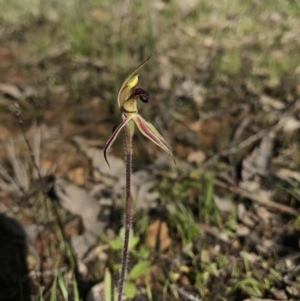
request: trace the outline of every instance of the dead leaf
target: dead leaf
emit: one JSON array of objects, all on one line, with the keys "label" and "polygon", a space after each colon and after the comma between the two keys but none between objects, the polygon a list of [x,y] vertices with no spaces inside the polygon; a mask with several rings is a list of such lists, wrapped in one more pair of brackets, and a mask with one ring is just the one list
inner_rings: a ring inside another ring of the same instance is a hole
[{"label": "dead leaf", "polygon": [[282,179],[287,180],[291,179],[295,180],[300,183],[300,173],[298,171],[294,171],[289,169],[284,168],[280,168],[276,173],[277,176]]},{"label": "dead leaf", "polygon": [[159,198],[159,193],[156,191],[152,191],[152,188],[155,188],[157,184],[157,181],[150,181],[144,183],[138,187],[136,188],[137,192],[135,200],[136,202],[135,210],[143,209],[156,208],[157,206],[157,201]]},{"label": "dead leaf", "polygon": [[248,213],[244,204],[239,204],[237,208],[238,218],[243,224],[249,227],[254,227],[255,223],[256,222],[252,220]]},{"label": "dead leaf", "polygon": [[219,197],[218,195],[214,195],[214,201],[218,209],[222,212],[232,212],[235,208],[231,200],[227,199],[229,198]]},{"label": "dead leaf", "polygon": [[299,284],[295,282],[295,286],[287,286],[286,289],[287,291],[291,296],[298,297],[300,296],[300,289]]},{"label": "dead leaf", "polygon": [[77,235],[71,236],[71,243],[78,258],[82,258],[86,253],[96,242],[100,234],[103,230],[107,222],[103,220],[99,221],[98,217],[100,213],[100,209],[98,204],[94,198],[84,189],[73,184],[65,180],[61,179],[56,179],[54,185],[54,189],[57,196],[61,205],[73,214],[81,217],[84,228],[84,233],[81,235]]},{"label": "dead leaf", "polygon": [[[278,203],[271,200],[271,193],[272,192],[261,189],[256,190],[258,191],[252,191],[250,192],[245,189],[242,189],[239,187],[228,185],[226,183],[222,182],[215,178],[214,182],[215,184],[228,190],[233,193],[237,194],[242,197],[250,200],[259,204],[284,212],[292,215],[297,216],[299,212],[296,210],[290,207],[283,204]],[[239,204],[238,209],[238,215],[239,213],[239,209],[242,204]]]},{"label": "dead leaf", "polygon": [[82,186],[85,182],[85,172],[83,168],[81,167],[80,167],[73,169],[68,172],[68,176],[69,180],[80,186]]},{"label": "dead leaf", "polygon": [[[270,300],[268,301],[284,300],[288,300],[288,297],[284,289],[278,289],[274,287],[273,286],[270,290],[272,294],[273,294],[276,299],[277,300]],[[253,301],[257,301],[255,300],[250,300]]]},{"label": "dead leaf", "polygon": [[283,132],[288,133],[292,133],[299,129],[300,127],[300,121],[294,117],[288,116],[290,117],[285,118],[284,122],[283,120],[282,128]]},{"label": "dead leaf", "polygon": [[242,237],[246,237],[250,234],[250,230],[248,226],[247,228],[247,226],[242,224],[238,224],[237,229],[236,227],[236,232],[238,236]]},{"label": "dead leaf", "polygon": [[95,244],[97,241],[99,237],[100,231],[104,229],[98,229],[98,230],[97,234],[94,227],[94,233],[89,231],[85,231],[82,235],[75,235],[70,237],[71,244],[76,254],[78,259],[82,260],[88,252]]},{"label": "dead leaf", "polygon": [[0,92],[1,92],[6,95],[17,100],[21,100],[23,98],[23,94],[22,93],[18,87],[14,85],[5,83],[0,83]]},{"label": "dead leaf", "polygon": [[82,217],[84,227],[89,229],[97,222],[100,209],[98,204],[94,198],[84,189],[63,179],[59,178],[54,181],[54,188],[55,192],[59,199],[61,205],[67,210],[73,214]]},{"label": "dead leaf", "polygon": [[223,242],[228,243],[229,243],[230,240],[228,234],[224,233],[225,232],[220,232],[220,229],[216,227],[205,224],[199,224],[200,229],[205,232],[213,236]]},{"label": "dead leaf", "polygon": [[256,212],[258,217],[259,217],[261,221],[263,221],[265,225],[266,225],[270,224],[271,216],[272,218],[271,212],[264,207],[262,206],[258,206],[260,207],[256,208]]},{"label": "dead leaf", "polygon": [[139,170],[141,171],[134,172],[132,175],[132,193],[135,203],[135,210],[154,208],[158,206],[157,205],[156,199],[157,200],[159,196],[157,192],[158,191],[153,191],[153,187],[154,189],[157,184],[157,181],[154,176],[147,171],[145,170]]},{"label": "dead leaf", "polygon": [[103,154],[103,150],[95,147],[90,147],[88,144],[87,140],[81,137],[76,136],[72,139],[77,145],[83,153],[85,153],[88,158],[91,159],[93,167],[99,172],[103,175],[107,175],[116,178],[120,178],[124,177],[125,165],[124,161],[121,159],[117,157],[110,155],[107,156],[108,160],[110,163],[110,169],[108,166],[104,158]]},{"label": "dead leaf", "polygon": [[152,223],[147,227],[146,234],[147,238],[146,239],[147,244],[152,248],[163,251],[169,247],[171,243],[171,240],[169,236],[169,231],[168,227],[166,223],[160,220],[156,220],[156,221]]},{"label": "dead leaf", "polygon": [[42,226],[36,224],[32,224],[24,227],[28,238],[33,241],[34,240],[36,239],[39,233],[43,228]]},{"label": "dead leaf", "polygon": [[262,105],[263,110],[268,112],[275,109],[276,110],[281,110],[285,108],[285,106],[283,102],[279,100],[273,98],[267,95],[263,94],[262,94],[260,98],[260,102]]},{"label": "dead leaf", "polygon": [[89,292],[85,300],[88,301],[96,301],[105,300],[104,283],[105,282],[100,282],[92,287]]},{"label": "dead leaf", "polygon": [[205,161],[206,157],[205,153],[201,151],[194,151],[196,152],[191,152],[188,156],[187,158],[188,162],[192,163],[196,163],[199,164]]},{"label": "dead leaf", "polygon": [[64,226],[64,234],[67,236],[65,237],[69,237],[81,234],[82,230],[82,223],[80,219],[81,218],[76,217],[70,221],[66,224]]},{"label": "dead leaf", "polygon": [[252,178],[256,175],[265,176],[268,174],[270,161],[273,154],[273,152],[275,133],[271,132],[264,137],[261,141],[260,145],[253,150],[252,153],[245,158],[242,163],[242,171],[241,175],[244,182]]}]

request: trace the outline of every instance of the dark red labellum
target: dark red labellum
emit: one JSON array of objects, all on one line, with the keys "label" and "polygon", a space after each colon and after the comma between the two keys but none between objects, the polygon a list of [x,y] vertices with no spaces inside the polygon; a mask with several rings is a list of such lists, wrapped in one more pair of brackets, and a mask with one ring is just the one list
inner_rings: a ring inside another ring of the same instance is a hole
[{"label": "dark red labellum", "polygon": [[150,98],[150,94],[148,92],[141,88],[135,88],[131,90],[131,93],[130,98],[133,97],[139,97],[139,98],[142,102],[146,103],[148,102]]}]

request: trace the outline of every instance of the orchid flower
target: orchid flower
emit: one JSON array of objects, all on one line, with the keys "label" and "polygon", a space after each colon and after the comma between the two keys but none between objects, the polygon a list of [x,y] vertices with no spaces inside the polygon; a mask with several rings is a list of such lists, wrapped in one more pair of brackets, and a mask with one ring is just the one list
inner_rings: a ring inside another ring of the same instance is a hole
[{"label": "orchid flower", "polygon": [[141,88],[136,88],[138,81],[138,75],[137,73],[140,68],[143,67],[150,58],[150,56],[142,63],[126,78],[121,87],[118,94],[118,105],[121,111],[123,120],[115,129],[113,133],[107,142],[104,148],[104,156],[107,163],[109,167],[109,164],[107,158],[107,152],[112,145],[118,135],[125,126],[129,125],[131,135],[133,135],[135,126],[136,125],[142,134],[169,154],[175,160],[170,148],[160,133],[156,130],[154,126],[148,122],[138,113],[137,106],[137,101],[139,98],[142,102],[147,103],[150,98],[150,94]]}]

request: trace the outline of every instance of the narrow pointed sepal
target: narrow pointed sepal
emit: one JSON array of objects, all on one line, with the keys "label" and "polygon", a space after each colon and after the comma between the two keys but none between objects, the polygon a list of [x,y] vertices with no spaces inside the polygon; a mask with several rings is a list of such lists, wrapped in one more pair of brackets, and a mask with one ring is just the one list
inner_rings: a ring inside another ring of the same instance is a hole
[{"label": "narrow pointed sepal", "polygon": [[104,152],[104,157],[109,167],[110,167],[109,163],[107,159],[107,152],[112,145],[116,138],[120,132],[132,118],[133,117],[127,117],[129,118],[124,118],[122,122],[117,126],[109,139],[106,143],[104,147],[103,154]]},{"label": "narrow pointed sepal", "polygon": [[176,163],[175,159],[168,145],[165,140],[152,124],[148,123],[143,117],[138,114],[133,115],[133,119],[135,123],[143,135],[160,147],[170,155],[173,158],[175,165]]}]

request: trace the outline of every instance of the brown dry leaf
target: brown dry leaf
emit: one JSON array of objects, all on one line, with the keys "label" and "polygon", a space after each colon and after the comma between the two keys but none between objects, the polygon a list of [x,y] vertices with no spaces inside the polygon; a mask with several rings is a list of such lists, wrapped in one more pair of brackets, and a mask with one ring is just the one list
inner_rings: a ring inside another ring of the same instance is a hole
[{"label": "brown dry leaf", "polygon": [[300,121],[294,117],[290,116],[288,117],[287,117],[283,120],[282,127],[283,132],[288,133],[292,133],[299,129],[300,127]]},{"label": "brown dry leaf", "polygon": [[71,237],[71,243],[78,257],[78,258],[82,258],[86,253],[91,246],[95,243],[101,232],[105,226],[105,222],[101,221],[98,221],[98,217],[100,210],[98,204],[94,198],[84,189],[73,184],[65,180],[61,179],[56,179],[54,185],[54,189],[57,196],[59,200],[61,205],[73,214],[81,217],[84,228],[84,233],[81,235],[75,235]]},{"label": "brown dry leaf", "polygon": [[85,228],[91,228],[92,225],[97,222],[98,216],[100,209],[96,201],[85,189],[71,183],[63,179],[59,178],[55,180],[54,186],[55,192],[59,199],[60,203],[64,208],[70,212],[75,215],[81,216]]},{"label": "brown dry leaf", "polygon": [[156,221],[152,223],[147,227],[146,234],[147,238],[146,239],[147,244],[151,247],[162,251],[166,249],[170,246],[171,242],[171,240],[169,236],[169,232],[168,225],[164,222],[160,220],[156,220]]},{"label": "brown dry leaf", "polygon": [[157,207],[157,202],[159,195],[157,191],[153,190],[157,184],[157,181],[152,174],[145,170],[141,170],[132,174],[132,194],[135,201],[135,210],[154,208]]},{"label": "brown dry leaf", "polygon": [[276,174],[280,179],[287,180],[291,179],[295,180],[300,183],[300,174],[299,172],[284,168],[280,168],[276,173]]},{"label": "brown dry leaf", "polygon": [[42,231],[43,227],[36,224],[31,224],[24,227],[24,228],[26,232],[26,234],[29,239],[29,240],[33,241],[37,238],[38,234]]},{"label": "brown dry leaf", "polygon": [[105,282],[100,282],[92,287],[89,292],[85,300],[88,301],[96,301],[105,300],[104,283]]},{"label": "brown dry leaf", "polygon": [[[233,185],[228,185],[216,179],[215,178],[214,183],[217,185],[224,188],[233,193],[237,194],[242,197],[250,200],[254,202],[286,213],[296,216],[300,213],[296,210],[290,207],[283,204],[278,203],[271,200],[271,193],[272,192],[257,188],[257,190],[249,191],[245,185],[243,189],[239,187],[237,187]],[[239,214],[239,207],[243,205],[239,203],[238,210],[238,216]],[[244,212],[242,210],[241,214],[242,216]]]},{"label": "brown dry leaf", "polygon": [[67,175],[68,175],[69,180],[80,186],[82,186],[85,182],[85,172],[83,168],[81,167],[79,167],[69,171]]},{"label": "brown dry leaf", "polygon": [[272,192],[261,189],[259,189],[259,190],[255,192],[251,192],[240,190],[240,195],[251,200],[260,204],[266,206],[276,209],[282,212],[288,213],[294,215],[298,215],[298,211],[288,206],[272,201],[271,198]]},{"label": "brown dry leaf", "polygon": [[82,224],[80,218],[77,217],[71,220],[71,221],[64,225],[64,234],[67,236],[65,237],[70,237],[75,235],[79,235],[82,230]]},{"label": "brown dry leaf", "polygon": [[23,98],[23,94],[22,93],[18,87],[14,85],[6,83],[0,83],[0,92],[8,96],[17,100],[21,100]]},{"label": "brown dry leaf", "polygon": [[283,102],[279,100],[275,99],[264,94],[260,96],[260,101],[262,105],[263,110],[268,112],[275,109],[276,110],[281,110],[285,108],[285,106]]},{"label": "brown dry leaf", "polygon": [[[284,289],[278,289],[274,287],[273,286],[270,290],[276,299],[272,300],[268,300],[271,301],[284,300],[288,300],[288,298],[287,294]],[[255,300],[250,300],[253,301],[257,301]]]},{"label": "brown dry leaf", "polygon": [[231,242],[230,241],[228,234],[224,233],[226,232],[221,232],[219,228],[205,224],[200,223],[199,226],[201,230],[207,233],[221,241],[227,243]]},{"label": "brown dry leaf", "polygon": [[250,234],[250,230],[248,226],[247,228],[247,226],[242,224],[238,224],[236,230],[236,234],[241,237],[246,237]]},{"label": "brown dry leaf", "polygon": [[82,260],[88,252],[95,244],[96,243],[100,233],[101,229],[98,229],[98,233],[94,232],[86,231],[81,235],[75,235],[70,237],[71,244],[76,254],[78,259]]},{"label": "brown dry leaf", "polygon": [[[134,186],[132,187],[133,193],[134,199],[136,203],[135,210],[143,209],[156,208],[157,206],[157,201],[159,197],[159,195],[157,191],[152,191],[152,188],[156,188],[155,187],[157,183],[156,181],[149,181],[151,182],[146,182],[142,184],[139,186]],[[134,194],[135,190],[136,194]]]},{"label": "brown dry leaf", "polygon": [[273,152],[275,133],[271,132],[264,137],[261,141],[260,145],[253,150],[252,153],[245,158],[242,163],[242,171],[241,175],[244,182],[252,178],[256,175],[265,176],[268,174],[270,161],[273,154]]},{"label": "brown dry leaf", "polygon": [[271,212],[266,208],[264,206],[260,206],[256,208],[255,209],[256,213],[258,217],[259,217],[261,221],[263,221],[265,225],[271,224],[270,223],[270,219],[271,221],[272,216]]},{"label": "brown dry leaf", "polygon": [[295,282],[295,286],[287,286],[286,289],[289,294],[294,297],[299,297],[300,295],[300,291],[299,284]]},{"label": "brown dry leaf", "polygon": [[214,201],[218,209],[222,212],[232,212],[235,208],[231,200],[227,199],[229,198],[219,197],[218,195],[214,195]]},{"label": "brown dry leaf", "polygon": [[188,155],[187,160],[187,161],[191,163],[195,163],[199,164],[205,161],[206,157],[205,153],[201,151],[194,151],[196,152],[192,152]]},{"label": "brown dry leaf", "polygon": [[237,208],[238,218],[243,224],[251,228],[255,226],[255,221],[250,217],[249,213],[246,209],[245,205],[243,204],[239,204]]},{"label": "brown dry leaf", "polygon": [[90,147],[87,140],[81,137],[77,137],[79,136],[73,138],[73,140],[84,154],[90,159],[91,159],[93,167],[102,175],[105,175],[110,176],[114,178],[122,178],[124,175],[125,168],[125,164],[123,160],[117,157],[110,155],[107,156],[108,160],[110,164],[110,169],[108,166],[104,158],[103,154],[103,150],[95,147]]}]

